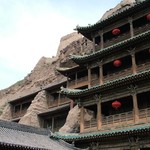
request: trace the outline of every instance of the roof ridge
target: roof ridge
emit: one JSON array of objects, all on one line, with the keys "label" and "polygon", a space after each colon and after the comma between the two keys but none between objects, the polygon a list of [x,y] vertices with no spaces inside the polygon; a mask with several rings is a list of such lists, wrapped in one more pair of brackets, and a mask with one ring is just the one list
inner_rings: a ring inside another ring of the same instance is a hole
[{"label": "roof ridge", "polygon": [[22,124],[17,124],[19,123],[9,121],[1,120],[0,121],[0,127],[6,128],[14,130],[23,131],[24,132],[35,133],[41,135],[49,135],[49,131],[47,129],[34,127]]},{"label": "roof ridge", "polygon": [[100,54],[104,54],[104,52],[110,51],[112,49],[119,48],[119,47],[124,45],[130,42],[131,44],[131,42],[135,42],[136,40],[141,39],[142,36],[143,38],[150,35],[150,30],[149,30],[145,32],[137,35],[135,36],[120,42],[115,44],[102,49],[98,51],[92,53],[88,55],[71,55],[71,59],[75,62],[77,63],[83,61],[81,60],[76,60],[79,59],[86,59],[94,57],[95,59],[95,56],[99,56]]}]

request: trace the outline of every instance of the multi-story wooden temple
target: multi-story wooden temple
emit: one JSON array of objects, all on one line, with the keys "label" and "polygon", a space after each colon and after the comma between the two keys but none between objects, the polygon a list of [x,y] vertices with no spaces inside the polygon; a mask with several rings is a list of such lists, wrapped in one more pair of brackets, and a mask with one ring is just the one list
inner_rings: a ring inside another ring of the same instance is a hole
[{"label": "multi-story wooden temple", "polygon": [[[132,5],[118,11],[104,20],[101,20],[95,24],[85,27],[77,26],[76,30],[85,37],[93,42],[92,52],[89,54],[77,56],[72,54],[71,58],[77,65],[70,68],[60,68],[58,71],[68,77],[67,88],[61,88],[61,93],[65,95],[77,103],[81,109],[80,118],[80,133],[56,133],[53,137],[70,142],[72,142],[78,147],[86,148],[89,147],[93,150],[127,150],[131,149],[138,150],[146,150],[150,149],[150,41],[150,0],[137,1]],[[90,120],[85,120],[85,110],[88,110],[92,116]]]}]

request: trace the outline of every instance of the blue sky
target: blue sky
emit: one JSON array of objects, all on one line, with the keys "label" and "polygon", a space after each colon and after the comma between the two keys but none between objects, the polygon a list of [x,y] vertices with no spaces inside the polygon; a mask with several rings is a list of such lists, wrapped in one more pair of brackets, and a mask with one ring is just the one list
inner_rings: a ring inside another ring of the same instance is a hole
[{"label": "blue sky", "polygon": [[49,57],[55,56],[56,54],[59,43],[61,37],[74,31],[73,29],[78,25],[83,26],[87,26],[88,24],[92,24],[96,22],[100,19],[104,12],[117,5],[121,0],[108,0],[110,1],[92,0],[89,1],[85,0],[0,0],[0,89],[3,89],[13,84],[19,80],[23,79],[34,67],[38,61],[42,56]]}]

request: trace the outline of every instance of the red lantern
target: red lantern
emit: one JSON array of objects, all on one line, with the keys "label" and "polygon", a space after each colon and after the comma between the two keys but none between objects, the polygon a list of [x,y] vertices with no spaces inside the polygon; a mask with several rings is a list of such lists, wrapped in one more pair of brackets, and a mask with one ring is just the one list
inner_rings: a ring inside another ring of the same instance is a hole
[{"label": "red lantern", "polygon": [[121,30],[120,32],[120,29],[116,29],[118,28],[114,29],[113,28],[112,33],[113,35],[117,35],[120,34]]},{"label": "red lantern", "polygon": [[114,66],[116,67],[120,67],[122,63],[120,60],[115,60],[113,63]]},{"label": "red lantern", "polygon": [[146,17],[149,22],[150,20],[150,14],[146,14],[148,15]]},{"label": "red lantern", "polygon": [[121,107],[121,103],[120,102],[116,100],[116,101],[113,102],[112,105],[113,108],[117,109]]}]

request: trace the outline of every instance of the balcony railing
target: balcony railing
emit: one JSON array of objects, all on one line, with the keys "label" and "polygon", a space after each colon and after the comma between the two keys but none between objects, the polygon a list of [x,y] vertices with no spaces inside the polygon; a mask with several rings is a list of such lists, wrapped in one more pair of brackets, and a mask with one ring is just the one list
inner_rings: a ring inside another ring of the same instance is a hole
[{"label": "balcony railing", "polygon": [[89,129],[97,127],[97,120],[94,118],[93,118],[89,121],[85,121],[84,124],[84,129],[88,129],[91,128]]},{"label": "balcony railing", "polygon": [[150,68],[150,62],[146,62],[146,63],[141,64],[137,66],[137,72],[141,72],[147,70],[149,70]]},{"label": "balcony railing", "polygon": [[142,122],[150,122],[150,108],[145,108],[147,109],[140,109],[139,112],[139,121]]},{"label": "balcony railing", "polygon": [[149,30],[150,30],[150,24],[146,24],[146,25],[140,27],[134,28],[134,35],[137,35],[143,33],[141,32],[145,32]]},{"label": "balcony railing", "polygon": [[132,69],[130,68],[126,68],[128,69],[125,69],[121,71],[109,74],[105,76],[104,77],[104,82],[111,81],[121,77],[125,77],[125,76],[133,74],[132,73]]},{"label": "balcony railing", "polygon": [[108,47],[109,46],[113,45],[117,43],[125,40],[131,37],[130,32],[125,32],[127,33],[119,34],[121,35],[117,36],[116,37],[111,39],[104,42],[104,48]]},{"label": "balcony railing", "polygon": [[76,86],[81,86],[79,85],[83,86],[81,85],[85,86],[83,85],[88,85],[88,76],[84,76],[86,77],[79,78],[76,80],[69,81],[68,85],[69,89],[71,87],[76,88]]},{"label": "balcony railing", "polygon": [[[105,116],[102,116],[102,128],[105,127],[116,126],[120,125],[124,125],[133,124],[134,122],[134,118],[133,111],[129,111],[131,112],[120,113],[120,114]],[[97,120],[94,118],[93,118],[89,121],[85,121],[84,124],[84,130],[87,131],[97,130]]]},{"label": "balcony railing", "polygon": [[70,99],[68,98],[59,98],[61,99],[56,99],[53,101],[48,102],[49,109],[50,108],[55,107],[66,104],[70,102]]},{"label": "balcony railing", "polygon": [[134,123],[134,120],[133,111],[129,111],[131,112],[127,112],[114,115],[107,116],[103,116],[102,119],[102,126],[110,126],[119,125],[123,124],[123,125],[127,124]]}]

